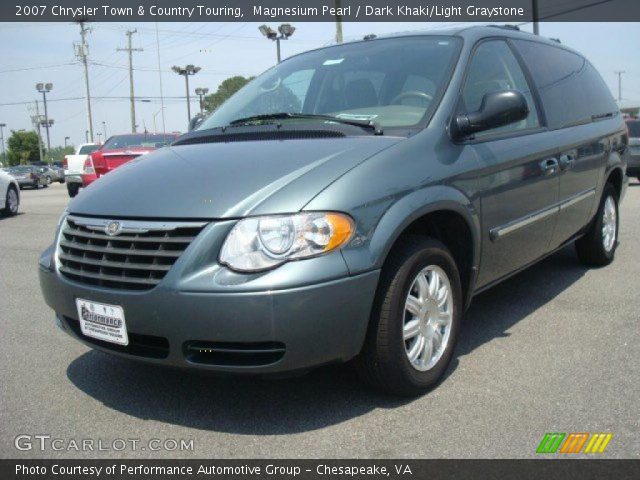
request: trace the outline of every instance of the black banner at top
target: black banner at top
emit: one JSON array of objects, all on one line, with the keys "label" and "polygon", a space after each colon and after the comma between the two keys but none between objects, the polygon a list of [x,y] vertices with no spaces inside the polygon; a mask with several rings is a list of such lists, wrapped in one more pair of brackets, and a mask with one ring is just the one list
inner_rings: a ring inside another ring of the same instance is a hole
[{"label": "black banner at top", "polygon": [[216,0],[114,0],[3,0],[0,4],[0,21],[7,22],[97,21],[102,22],[212,22],[225,21],[259,22],[271,20],[299,22],[312,21],[333,21],[338,17],[347,22],[365,21],[374,22],[492,22],[521,23],[534,21],[609,22],[619,21],[623,22],[640,21],[640,0],[574,0],[568,1],[544,0],[342,0],[338,3],[334,0]]}]

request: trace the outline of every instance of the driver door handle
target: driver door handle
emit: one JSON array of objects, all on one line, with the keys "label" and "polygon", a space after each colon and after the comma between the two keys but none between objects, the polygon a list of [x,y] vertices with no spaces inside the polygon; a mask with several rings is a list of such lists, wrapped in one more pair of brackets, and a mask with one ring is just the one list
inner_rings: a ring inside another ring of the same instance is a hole
[{"label": "driver door handle", "polygon": [[559,164],[562,171],[567,170],[572,167],[573,164],[575,159],[574,155],[570,154],[562,154],[560,157]]},{"label": "driver door handle", "polygon": [[557,172],[559,166],[558,159],[554,157],[550,157],[545,159],[540,162],[540,166],[542,170],[545,175],[551,175]]}]

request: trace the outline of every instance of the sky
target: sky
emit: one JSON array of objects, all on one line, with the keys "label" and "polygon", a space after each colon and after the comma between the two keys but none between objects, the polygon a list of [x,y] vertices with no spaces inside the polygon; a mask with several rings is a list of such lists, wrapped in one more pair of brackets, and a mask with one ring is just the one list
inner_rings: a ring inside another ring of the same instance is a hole
[{"label": "sky", "polygon": [[[41,98],[34,85],[39,82],[53,82],[53,89],[48,95],[48,114],[55,122],[50,132],[52,147],[63,144],[66,136],[71,144],[83,143],[88,127],[83,69],[74,56],[73,43],[80,40],[79,27],[73,23],[56,23],[0,23],[0,123],[5,123],[5,143],[11,130],[32,129],[30,117],[34,112],[35,100],[40,100],[40,113],[44,113]],[[191,93],[197,87],[206,87],[213,93],[221,81],[233,75],[258,75],[276,62],[276,45],[259,34],[257,23],[158,23],[160,46],[160,67],[163,87],[165,131],[184,131],[188,128],[184,78],[171,71],[171,66],[193,64],[201,67],[201,71],[190,79]],[[89,36],[90,82],[95,140],[114,134],[130,132],[128,53],[116,50],[126,46],[126,31],[134,29],[133,46],[143,48],[142,52],[134,52],[134,77],[136,108],[138,130],[162,131],[162,116],[155,23],[92,23]],[[614,73],[623,69],[622,96],[625,101],[640,104],[640,23],[563,23],[547,22],[540,25],[540,35],[559,39],[582,53],[596,66],[616,98],[618,94],[618,76]],[[334,23],[299,23],[293,36],[282,44],[282,58],[332,43],[335,35]],[[358,39],[368,34],[444,28],[451,24],[423,23],[344,23],[344,40]],[[192,98],[192,115],[199,110],[197,98]],[[531,24],[521,29],[531,31]]]}]

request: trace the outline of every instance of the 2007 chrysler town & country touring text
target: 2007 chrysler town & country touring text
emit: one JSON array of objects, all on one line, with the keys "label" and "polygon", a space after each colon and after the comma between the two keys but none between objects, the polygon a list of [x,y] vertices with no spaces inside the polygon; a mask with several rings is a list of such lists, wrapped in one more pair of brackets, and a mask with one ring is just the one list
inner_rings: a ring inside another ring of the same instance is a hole
[{"label": "2007 chrysler town & country touring text", "polygon": [[507,28],[476,27],[433,34],[408,34],[328,47],[292,57],[252,81],[194,129],[170,145],[107,174],[72,201],[60,221],[55,243],[40,256],[40,280],[46,302],[55,310],[58,326],[90,347],[155,363],[237,373],[269,373],[299,370],[327,363],[354,360],[365,380],[396,394],[417,395],[437,383],[452,358],[462,316],[472,296],[574,240],[580,260],[589,265],[605,265],[613,261],[618,235],[618,204],[625,192],[626,129],[613,98],[594,67],[579,54],[553,42]]}]

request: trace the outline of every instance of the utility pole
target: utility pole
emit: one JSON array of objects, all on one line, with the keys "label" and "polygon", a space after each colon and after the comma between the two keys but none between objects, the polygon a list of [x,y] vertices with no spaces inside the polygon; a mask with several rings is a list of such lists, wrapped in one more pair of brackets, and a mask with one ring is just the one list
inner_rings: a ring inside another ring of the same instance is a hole
[{"label": "utility pole", "polygon": [[615,71],[614,73],[618,75],[618,101],[619,103],[622,99],[622,75],[627,72],[623,71]]},{"label": "utility pole", "polygon": [[103,131],[105,140],[106,142],[107,136],[106,121],[102,121]]},{"label": "utility pole", "polygon": [[89,82],[88,61],[88,45],[86,41],[86,36],[91,30],[90,28],[85,26],[86,20],[80,20],[78,23],[80,27],[81,43],[76,43],[75,45],[76,57],[83,63],[86,89],[87,106],[89,133],[87,140],[93,142],[94,135],[93,132],[93,125],[91,109],[91,102]]},{"label": "utility pole", "polygon": [[64,147],[66,150],[68,142],[70,139],[70,137],[69,136],[65,136],[64,139]]},{"label": "utility pole", "polygon": [[132,35],[137,32],[137,28],[133,30],[127,30],[126,34],[128,38],[128,48],[117,48],[117,51],[124,51],[128,52],[129,60],[130,93],[130,101],[131,129],[132,133],[136,133],[135,106],[134,91],[133,72],[132,55],[134,51],[143,51],[143,48],[132,48]]},{"label": "utility pole", "polygon": [[532,13],[533,27],[533,31],[534,35],[539,35],[539,17],[538,0],[532,0]]},{"label": "utility pole", "polygon": [[[342,22],[342,15],[338,13],[336,13],[335,17],[336,21],[336,42],[338,43],[342,43],[343,41]],[[340,11],[341,5],[341,0],[335,0],[335,4],[336,12],[341,12]]]}]

